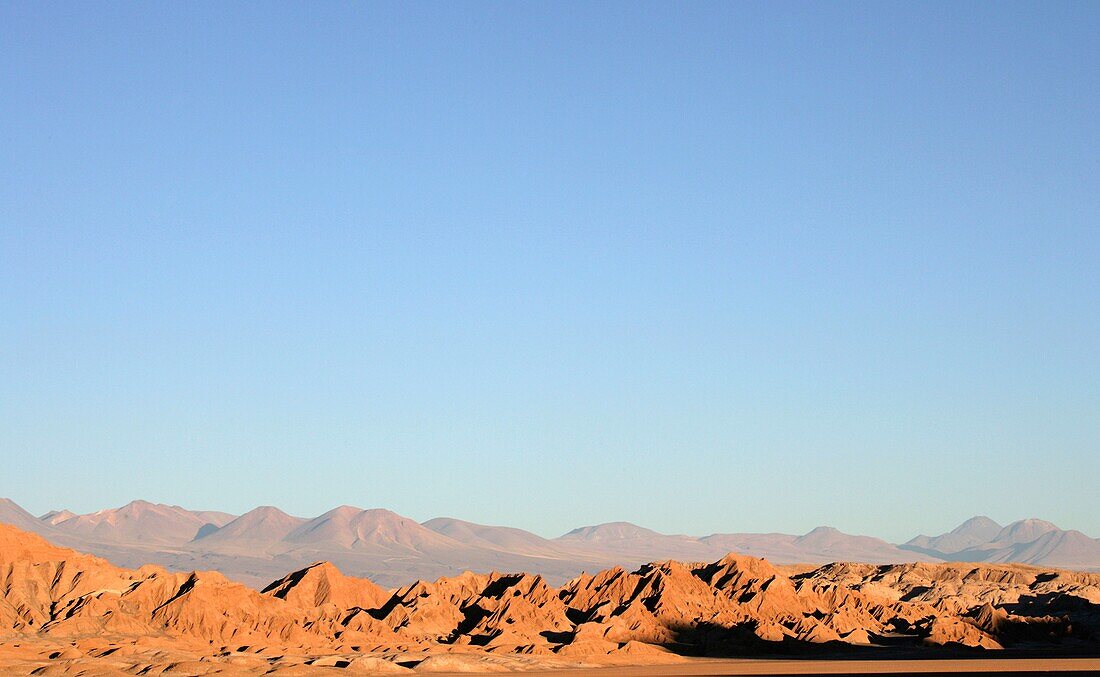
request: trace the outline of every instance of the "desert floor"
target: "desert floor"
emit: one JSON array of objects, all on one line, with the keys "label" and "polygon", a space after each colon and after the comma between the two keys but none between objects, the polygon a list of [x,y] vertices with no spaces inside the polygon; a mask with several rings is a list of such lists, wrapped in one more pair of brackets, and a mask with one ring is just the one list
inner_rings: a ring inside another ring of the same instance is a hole
[{"label": "desert floor", "polygon": [[0,642],[0,675],[277,675],[281,677],[320,675],[461,675],[465,677],[517,673],[535,677],[542,675],[557,677],[649,677],[743,675],[968,675],[992,674],[1021,675],[1061,674],[1072,675],[1100,674],[1100,657],[1063,658],[975,657],[934,659],[716,659],[669,657],[663,664],[633,665],[610,659],[588,659],[572,663],[538,658],[499,659],[484,653],[425,653],[378,656],[338,656],[312,657],[246,654],[202,657],[170,649],[126,647],[114,652],[109,645],[81,655],[60,645],[46,646],[41,643]]},{"label": "desert floor", "polygon": [[980,659],[914,660],[838,660],[692,659],[688,662],[674,665],[646,666],[624,666],[532,672],[528,675],[553,675],[557,677],[661,677],[679,675],[699,677],[713,675],[937,675],[943,674],[960,675],[997,673],[1019,675],[1057,672],[1067,674],[1100,674],[1100,659],[1092,658],[1054,659]]}]

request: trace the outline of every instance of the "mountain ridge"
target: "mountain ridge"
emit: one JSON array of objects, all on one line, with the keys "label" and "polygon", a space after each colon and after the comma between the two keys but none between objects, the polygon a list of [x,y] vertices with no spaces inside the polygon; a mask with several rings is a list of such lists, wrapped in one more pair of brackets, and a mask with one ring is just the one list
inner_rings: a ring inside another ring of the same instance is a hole
[{"label": "mountain ridge", "polygon": [[1100,541],[1039,519],[1019,520],[1003,527],[985,516],[970,518],[951,531],[937,536],[919,536],[898,546],[873,536],[847,534],[829,526],[819,526],[802,535],[775,533],[717,533],[704,536],[665,534],[628,522],[612,522],[580,527],[551,539],[515,527],[483,525],[447,516],[419,522],[388,510],[340,506],[312,518],[292,516],[273,506],[261,506],[238,516],[140,501],[83,515],[54,510],[36,518],[9,499],[0,499],[0,520],[44,536],[60,544],[103,556],[123,567],[151,561],[178,572],[207,567],[254,586],[263,586],[283,572],[328,558],[355,576],[372,577],[385,585],[401,585],[416,577],[429,578],[457,574],[464,570],[527,570],[561,583],[585,572],[616,566],[635,566],[655,560],[712,561],[732,551],[785,564],[822,564],[835,561],[856,561],[872,564],[951,561],[1012,562],[1100,570]]},{"label": "mountain ridge", "polygon": [[[1052,651],[1073,651],[1100,641],[1100,575],[1015,564],[897,564],[881,566],[844,562],[812,567],[781,567],[769,561],[730,553],[707,562],[655,561],[630,569],[612,567],[577,577],[559,586],[528,572],[463,573],[389,589],[321,561],[281,575],[257,591],[211,571],[170,572],[152,564],[130,569],[50,542],[35,534],[4,524],[0,526],[0,645],[0,672],[26,674],[226,674],[326,674],[326,668],[345,668],[349,674],[401,672],[415,666],[415,673],[536,670],[605,661],[620,665],[684,662],[688,656],[820,655],[833,651],[852,658],[859,648],[898,647],[926,656],[959,655],[959,648],[993,651],[1008,648],[1049,658]],[[342,525],[369,511],[340,511]],[[810,540],[835,538],[834,530],[816,531]]]}]

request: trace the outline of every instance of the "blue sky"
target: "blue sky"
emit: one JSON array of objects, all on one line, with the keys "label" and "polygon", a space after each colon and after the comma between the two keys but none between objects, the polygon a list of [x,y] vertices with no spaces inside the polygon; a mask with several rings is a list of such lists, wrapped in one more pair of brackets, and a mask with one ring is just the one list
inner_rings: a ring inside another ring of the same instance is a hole
[{"label": "blue sky", "polygon": [[806,531],[819,524],[896,539],[945,530],[976,513],[1006,521],[1037,515],[1100,537],[1100,46],[1100,7],[1094,3],[768,3],[80,4],[5,3],[0,10],[0,451],[5,465],[0,491],[30,509],[95,510],[138,498],[239,512],[265,503],[310,516],[342,503],[386,507],[419,519],[448,515],[556,535],[576,525],[624,519],[669,532]]}]

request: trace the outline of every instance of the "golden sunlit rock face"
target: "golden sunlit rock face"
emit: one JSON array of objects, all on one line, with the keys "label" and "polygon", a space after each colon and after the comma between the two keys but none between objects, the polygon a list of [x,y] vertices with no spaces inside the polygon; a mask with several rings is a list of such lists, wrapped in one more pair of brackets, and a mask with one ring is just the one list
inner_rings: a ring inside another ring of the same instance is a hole
[{"label": "golden sunlit rock face", "polygon": [[972,647],[981,649],[1095,646],[1100,636],[1100,575],[1014,565],[926,564],[879,565],[838,563],[816,568],[775,567],[767,561],[732,554],[711,563],[655,562],[632,572],[618,567],[579,577],[558,588],[550,585],[540,576],[522,573],[465,574],[387,591],[368,580],[344,576],[332,564],[320,563],[291,573],[259,592],[212,572],[172,573],[153,566],[125,570],[102,559],[52,545],[37,535],[0,524],[0,663],[5,672],[90,669],[147,674],[194,662],[185,672],[335,669],[369,672],[418,670],[453,671],[561,667],[582,664],[640,664],[683,660],[690,656],[747,656],[801,652],[872,652],[884,644],[935,653],[938,647]]}]

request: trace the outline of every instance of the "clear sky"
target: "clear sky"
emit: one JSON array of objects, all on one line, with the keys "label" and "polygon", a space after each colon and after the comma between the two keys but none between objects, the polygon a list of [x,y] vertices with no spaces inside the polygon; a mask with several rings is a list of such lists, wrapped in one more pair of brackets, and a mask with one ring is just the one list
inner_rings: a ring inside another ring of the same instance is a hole
[{"label": "clear sky", "polygon": [[136,498],[237,512],[268,503],[308,517],[340,504],[389,508],[420,520],[445,515],[557,535],[575,526],[622,519],[670,532],[805,531],[819,524],[896,539],[945,530],[978,513],[1006,522],[1031,515],[1100,535],[1100,3],[1011,3],[71,3],[5,2],[0,10],[0,490],[29,509],[96,510]]}]

